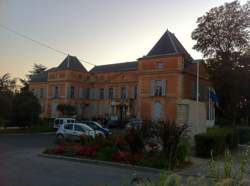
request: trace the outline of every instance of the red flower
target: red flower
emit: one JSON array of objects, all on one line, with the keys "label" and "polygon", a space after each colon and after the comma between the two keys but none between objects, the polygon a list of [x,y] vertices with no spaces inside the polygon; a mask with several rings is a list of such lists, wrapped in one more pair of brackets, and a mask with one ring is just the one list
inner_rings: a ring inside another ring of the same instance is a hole
[{"label": "red flower", "polygon": [[113,154],[112,156],[112,160],[113,159],[116,161],[127,161],[130,154],[129,152],[123,151],[118,151],[118,152]]},{"label": "red flower", "polygon": [[125,144],[125,141],[123,137],[118,137],[116,140],[115,144],[118,146],[121,146]]},{"label": "red flower", "polygon": [[94,156],[97,152],[98,148],[95,146],[86,146],[76,145],[75,144],[74,149],[76,155]]},{"label": "red flower", "polygon": [[65,151],[65,145],[63,144],[59,144],[61,145],[57,145],[54,150],[54,153],[57,154],[63,154]]}]

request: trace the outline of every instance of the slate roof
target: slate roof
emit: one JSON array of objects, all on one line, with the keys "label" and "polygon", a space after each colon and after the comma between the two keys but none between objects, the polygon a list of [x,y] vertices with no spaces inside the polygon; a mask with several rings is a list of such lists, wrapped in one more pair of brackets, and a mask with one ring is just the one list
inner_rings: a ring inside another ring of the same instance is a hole
[{"label": "slate roof", "polygon": [[68,55],[62,62],[61,64],[54,68],[49,69],[36,75],[32,76],[30,82],[47,82],[48,80],[48,72],[55,71],[68,70],[66,69],[81,71],[87,72],[87,70],[85,68],[77,58],[78,57]]},{"label": "slate roof", "polygon": [[52,69],[49,69],[40,73],[36,75],[33,75],[31,78],[30,82],[47,82],[48,80],[48,73],[51,71],[55,70],[55,68],[50,68]]},{"label": "slate roof", "polygon": [[179,41],[174,34],[167,30],[146,56],[147,57],[159,56],[164,55],[170,55],[183,54],[187,61],[193,61],[192,57],[190,55]]},{"label": "slate roof", "polygon": [[68,69],[82,71],[87,72],[87,70],[85,68],[77,58],[78,57],[68,55],[58,67],[56,67],[55,71],[64,70]]},{"label": "slate roof", "polygon": [[136,61],[134,61],[132,62],[118,63],[114,64],[102,65],[96,66],[91,69],[90,72],[94,73],[109,72],[117,72],[128,71],[137,70],[138,68],[138,62]]}]

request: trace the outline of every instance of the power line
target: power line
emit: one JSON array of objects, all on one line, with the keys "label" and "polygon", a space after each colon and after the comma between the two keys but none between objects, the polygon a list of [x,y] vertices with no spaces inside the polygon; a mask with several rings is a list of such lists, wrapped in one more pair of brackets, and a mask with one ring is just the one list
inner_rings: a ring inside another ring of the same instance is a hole
[{"label": "power line", "polygon": [[[68,55],[67,53],[61,50],[55,49],[57,48],[52,47],[47,44],[46,44],[43,42],[41,42],[30,37],[17,31],[10,28],[4,25],[0,24],[0,26],[1,28],[6,30],[19,36],[29,40],[39,45],[47,48],[52,50],[56,52],[64,55]],[[90,65],[95,66],[97,65],[94,64],[89,62],[79,58],[77,58],[81,61]]]}]

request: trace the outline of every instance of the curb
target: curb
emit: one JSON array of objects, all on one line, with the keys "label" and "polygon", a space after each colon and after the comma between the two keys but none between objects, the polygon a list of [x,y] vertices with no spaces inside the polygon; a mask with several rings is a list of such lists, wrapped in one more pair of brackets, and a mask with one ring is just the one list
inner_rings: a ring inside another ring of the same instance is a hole
[{"label": "curb", "polygon": [[130,169],[134,169],[142,171],[150,172],[159,173],[163,170],[159,169],[140,166],[134,166],[127,164],[115,162],[104,161],[98,160],[86,159],[70,157],[57,155],[52,155],[43,153],[39,153],[38,156],[45,158],[57,159],[71,161],[75,162],[88,163],[100,165],[105,165],[114,167]]},{"label": "curb", "polygon": [[3,134],[5,133],[0,133],[0,136],[17,136],[32,135],[43,135],[56,134],[56,132],[40,132],[38,133],[11,133]]}]

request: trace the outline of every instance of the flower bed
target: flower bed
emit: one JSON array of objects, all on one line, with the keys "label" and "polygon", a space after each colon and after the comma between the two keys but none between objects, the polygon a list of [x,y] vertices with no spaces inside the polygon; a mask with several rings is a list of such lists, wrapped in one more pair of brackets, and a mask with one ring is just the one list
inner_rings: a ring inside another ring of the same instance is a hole
[{"label": "flower bed", "polygon": [[[146,135],[142,135],[142,130],[139,131],[135,130],[131,130],[126,132],[126,134],[117,136],[113,135],[106,138],[99,136],[94,139],[82,136],[79,142],[62,141],[56,144],[52,147],[45,150],[44,153],[51,154],[67,156],[80,158],[91,159],[106,161],[110,161],[135,165],[145,166],[149,167],[162,169],[164,168],[171,169],[183,167],[189,163],[188,154],[182,152],[188,152],[183,148],[188,148],[182,142],[187,140],[182,140],[178,139],[179,142],[174,146],[169,143],[171,145],[165,145],[168,143],[160,143],[158,138],[158,142],[154,136],[154,140],[150,140]],[[163,148],[172,149],[172,154],[177,153],[176,156],[169,156],[168,151]],[[163,139],[167,139],[165,135]]]}]

